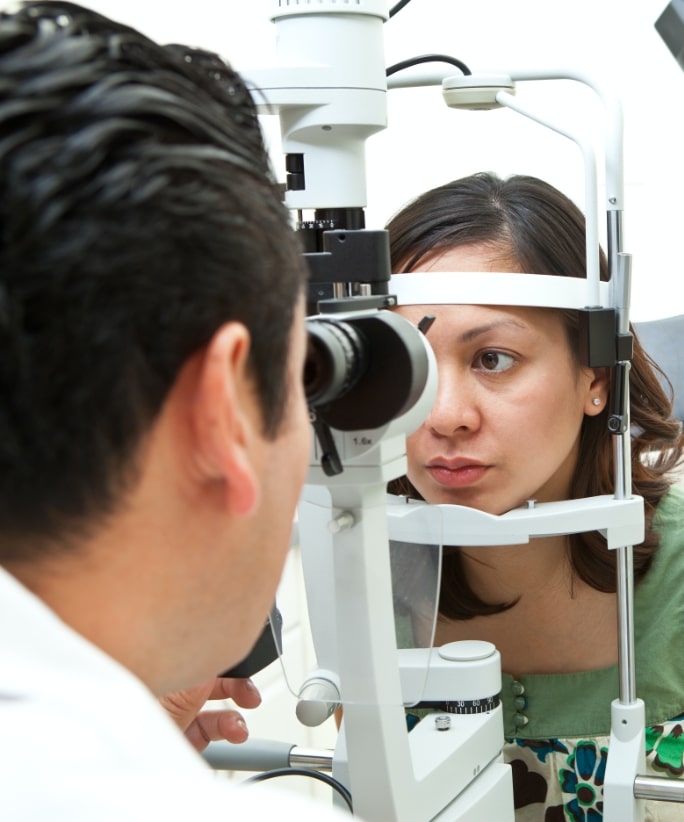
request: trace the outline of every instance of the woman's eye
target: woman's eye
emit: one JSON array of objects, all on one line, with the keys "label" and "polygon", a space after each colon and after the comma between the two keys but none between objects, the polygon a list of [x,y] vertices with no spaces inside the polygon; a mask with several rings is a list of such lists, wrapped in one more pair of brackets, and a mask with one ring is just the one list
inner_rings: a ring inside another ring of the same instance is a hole
[{"label": "woman's eye", "polygon": [[513,356],[499,351],[487,351],[482,353],[477,357],[476,362],[477,367],[487,371],[494,372],[504,371],[511,367],[515,361]]}]

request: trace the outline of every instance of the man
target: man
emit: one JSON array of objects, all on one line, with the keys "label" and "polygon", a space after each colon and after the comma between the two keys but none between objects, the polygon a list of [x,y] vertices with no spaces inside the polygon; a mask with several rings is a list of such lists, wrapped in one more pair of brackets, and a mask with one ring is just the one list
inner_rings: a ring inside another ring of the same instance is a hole
[{"label": "man", "polygon": [[[227,791],[160,706],[159,698],[175,692],[165,703],[198,749],[210,738],[244,739],[245,733],[235,712],[194,716],[206,697],[231,696],[248,708],[260,700],[248,683],[213,679],[247,655],[269,614],[289,544],[293,515],[308,461],[310,433],[301,376],[305,352],[302,294],[305,268],[270,170],[251,97],[238,76],[217,57],[175,46],[162,48],[135,31],[72,3],[30,1],[0,16],[0,819],[184,819],[219,810],[229,817],[247,809],[258,818],[286,808],[281,799],[260,805],[256,787]],[[333,812],[316,806],[317,820]]]}]

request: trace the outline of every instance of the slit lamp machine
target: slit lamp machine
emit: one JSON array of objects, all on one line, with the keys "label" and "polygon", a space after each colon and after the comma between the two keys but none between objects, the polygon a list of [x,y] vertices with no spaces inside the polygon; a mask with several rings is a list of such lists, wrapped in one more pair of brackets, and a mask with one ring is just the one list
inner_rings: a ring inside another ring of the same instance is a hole
[{"label": "slit lamp machine", "polygon": [[[617,556],[619,696],[612,704],[612,728],[604,791],[605,822],[640,822],[645,798],[684,802],[684,782],[645,776],[644,704],[635,691],[632,546],[644,540],[643,500],[631,494],[629,380],[632,339],[629,329],[630,257],[623,249],[623,122],[619,97],[593,79],[571,69],[514,68],[473,75],[456,61],[438,68],[385,67],[384,26],[391,14],[386,0],[272,0],[270,15],[277,35],[274,65],[244,72],[261,116],[278,116],[286,162],[286,204],[293,212],[309,267],[309,351],[305,379],[312,420],[313,459],[299,506],[297,526],[317,667],[298,688],[297,716],[304,725],[320,725],[341,705],[344,715],[334,752],[306,752],[289,743],[262,740],[239,746],[210,746],[207,758],[218,768],[265,771],[301,766],[317,773],[330,770],[337,801],[365,820],[477,822],[514,820],[511,774],[502,757],[501,671],[499,652],[488,642],[467,642],[432,648],[433,616],[424,617],[430,635],[420,648],[397,648],[395,620],[397,555],[410,559],[448,544],[482,546],[526,543],[538,536],[599,530]],[[387,482],[406,473],[406,439],[427,417],[436,393],[436,365],[425,332],[388,309],[408,304],[500,304],[575,309],[582,318],[587,365],[612,368],[613,392],[608,424],[614,439],[615,495],[528,505],[497,516],[458,506],[435,505],[388,496]],[[393,89],[440,84],[446,106],[476,110],[505,107],[573,141],[583,156],[587,244],[586,279],[505,273],[390,275],[387,232],[366,229],[365,140],[387,126],[387,93]],[[584,134],[570,131],[519,100],[515,93],[526,81],[574,81],[592,89],[603,108],[603,144],[598,152]],[[605,214],[610,281],[599,281],[599,215]],[[449,703],[449,711],[435,709],[409,731],[405,706]],[[426,562],[437,573],[427,574],[420,607],[437,598],[439,562]],[[605,193],[600,206],[598,162],[604,162]]]}]

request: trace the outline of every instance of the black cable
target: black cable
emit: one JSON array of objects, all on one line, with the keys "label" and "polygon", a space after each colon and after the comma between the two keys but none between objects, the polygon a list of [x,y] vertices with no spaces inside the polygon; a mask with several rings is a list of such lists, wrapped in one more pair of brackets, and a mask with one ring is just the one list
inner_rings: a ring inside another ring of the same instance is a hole
[{"label": "black cable", "polygon": [[431,62],[444,62],[458,67],[464,75],[471,75],[472,73],[468,66],[458,59],[447,55],[433,54],[429,54],[407,59],[395,64],[386,69],[386,75],[389,76],[399,71],[422,63]]},{"label": "black cable", "polygon": [[335,778],[319,771],[303,768],[282,768],[262,772],[254,775],[244,780],[242,784],[250,782],[258,782],[277,777],[291,775],[306,776],[317,779],[325,783],[338,792],[340,796],[344,799],[351,813],[353,813],[352,800],[351,795],[347,788]]},{"label": "black cable", "polygon": [[407,6],[410,0],[401,0],[397,3],[389,10],[389,17],[392,17],[402,9]]}]

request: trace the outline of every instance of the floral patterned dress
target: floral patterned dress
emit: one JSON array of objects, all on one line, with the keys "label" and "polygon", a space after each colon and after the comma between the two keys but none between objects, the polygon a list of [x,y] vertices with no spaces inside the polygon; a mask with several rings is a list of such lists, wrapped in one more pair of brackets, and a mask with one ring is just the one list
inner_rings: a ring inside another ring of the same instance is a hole
[{"label": "floral patterned dress", "polygon": [[[505,744],[504,757],[512,766],[516,815],[516,822],[597,822],[603,818],[603,789],[608,753],[609,735],[585,739],[556,739],[540,740],[516,739]],[[676,719],[646,728],[647,775],[684,777],[684,714]],[[684,808],[680,803],[648,802],[645,806],[645,822],[667,822],[684,819]]]}]

